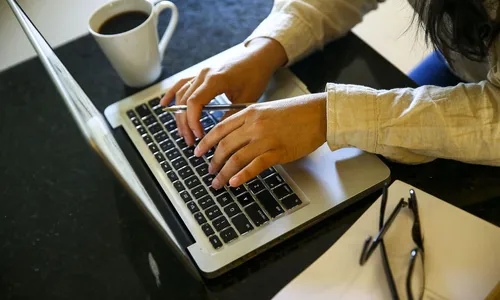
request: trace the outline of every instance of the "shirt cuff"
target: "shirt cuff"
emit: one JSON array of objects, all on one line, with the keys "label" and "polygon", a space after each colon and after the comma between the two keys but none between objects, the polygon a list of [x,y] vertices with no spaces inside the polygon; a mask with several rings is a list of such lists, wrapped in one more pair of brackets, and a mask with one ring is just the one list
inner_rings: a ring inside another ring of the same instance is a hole
[{"label": "shirt cuff", "polygon": [[327,143],[332,151],[342,148],[349,147],[355,147],[368,152],[377,153],[378,139],[378,108],[376,100],[377,96],[377,91],[370,88],[359,86],[328,83],[326,87],[327,97]]},{"label": "shirt cuff", "polygon": [[314,39],[309,27],[298,17],[289,13],[273,13],[263,21],[244,42],[245,47],[251,40],[260,37],[265,37],[274,39],[282,45],[286,53],[288,60],[286,67],[290,66],[309,50],[311,44],[314,43]]}]

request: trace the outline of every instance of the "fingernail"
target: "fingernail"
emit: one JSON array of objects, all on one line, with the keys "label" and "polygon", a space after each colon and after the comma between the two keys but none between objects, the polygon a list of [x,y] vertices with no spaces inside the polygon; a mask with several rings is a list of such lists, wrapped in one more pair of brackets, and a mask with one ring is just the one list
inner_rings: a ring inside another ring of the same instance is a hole
[{"label": "fingernail", "polygon": [[201,155],[201,151],[198,146],[197,146],[194,151],[195,156],[200,157]]},{"label": "fingernail", "polygon": [[238,180],[239,178],[235,176],[231,178],[229,182],[229,183],[232,187],[236,187],[240,185],[237,184],[239,180]]},{"label": "fingernail", "polygon": [[212,187],[217,190],[221,188],[221,186],[219,180],[216,178],[215,178],[212,183]]}]

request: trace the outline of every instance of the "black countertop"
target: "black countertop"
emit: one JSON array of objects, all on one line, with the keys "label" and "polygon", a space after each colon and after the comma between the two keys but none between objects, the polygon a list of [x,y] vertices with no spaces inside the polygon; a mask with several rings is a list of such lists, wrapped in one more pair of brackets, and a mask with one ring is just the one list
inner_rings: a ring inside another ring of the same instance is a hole
[{"label": "black countertop", "polygon": [[[379,195],[374,194],[251,260],[220,278],[200,283],[189,277],[172,253],[103,163],[89,148],[79,133],[61,99],[38,59],[31,59],[0,74],[0,299],[77,299],[268,299],[333,244]],[[164,78],[241,42],[271,10],[271,0],[238,1],[234,0],[175,1],[180,11],[180,20],[164,61]],[[472,165],[443,160],[438,160],[416,167],[386,162],[392,171],[392,179],[402,180],[495,224],[500,226],[500,173],[498,168]],[[414,85],[410,80],[355,36],[350,34],[293,66],[293,70],[313,92],[322,91],[327,81],[359,84],[385,89]],[[124,86],[90,36],[85,36],[58,48],[56,52],[99,110],[137,91]],[[160,282],[152,276],[148,256],[154,257],[160,271]],[[165,28],[169,16],[162,16],[160,28]]]}]

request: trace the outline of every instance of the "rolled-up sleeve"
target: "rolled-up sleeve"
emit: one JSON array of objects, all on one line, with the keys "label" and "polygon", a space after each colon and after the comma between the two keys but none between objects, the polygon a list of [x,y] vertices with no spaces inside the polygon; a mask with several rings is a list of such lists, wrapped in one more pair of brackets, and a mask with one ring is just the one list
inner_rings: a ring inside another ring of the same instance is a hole
[{"label": "rolled-up sleeve", "polygon": [[327,84],[327,141],[332,150],[347,147],[355,147],[373,153],[380,154],[388,158],[402,163],[417,164],[431,161],[437,158],[451,159],[470,163],[500,166],[500,89],[490,79],[479,83],[463,84],[446,88],[428,86],[412,89],[377,90],[365,87],[353,85]]},{"label": "rolled-up sleeve", "polygon": [[342,36],[362,20],[363,16],[368,12],[376,8],[380,1],[374,0],[275,0],[273,8],[270,14],[255,30],[245,41],[246,44],[253,39],[259,37],[265,37],[272,38],[279,42],[284,48],[288,58],[288,65],[290,65],[312,51],[320,49],[328,42]]}]

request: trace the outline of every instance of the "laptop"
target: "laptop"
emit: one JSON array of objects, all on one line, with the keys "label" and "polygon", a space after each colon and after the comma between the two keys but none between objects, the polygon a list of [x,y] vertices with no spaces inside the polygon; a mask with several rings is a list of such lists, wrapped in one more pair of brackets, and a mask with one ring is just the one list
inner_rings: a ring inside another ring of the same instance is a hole
[{"label": "laptop", "polygon": [[[41,34],[14,0],[7,0],[71,114],[83,136],[124,185],[144,212],[190,272],[199,278],[219,276],[254,256],[326,217],[338,213],[364,196],[380,188],[390,175],[389,170],[378,157],[354,148],[346,148],[332,152],[326,144],[304,158],[288,164],[275,166],[264,171],[256,178],[237,188],[226,187],[216,191],[209,187],[213,178],[207,170],[213,151],[200,158],[193,156],[193,148],[188,146],[178,135],[173,115],[164,111],[159,104],[160,98],[168,87],[179,79],[196,74],[204,67],[223,62],[243,45],[238,45],[208,59],[137,93],[107,107],[103,116],[69,73]],[[282,69],[276,73],[260,101],[268,101],[308,94],[307,88],[289,69]],[[215,113],[203,113],[201,121],[207,132],[220,122],[221,114]],[[213,99],[212,104],[224,104],[230,102],[223,94]],[[148,169],[147,176],[138,176],[138,166],[131,161],[139,162],[139,167]],[[124,135],[126,139],[118,139],[116,135]],[[174,230],[172,223],[181,224]],[[123,150],[131,147],[136,151]]]}]

